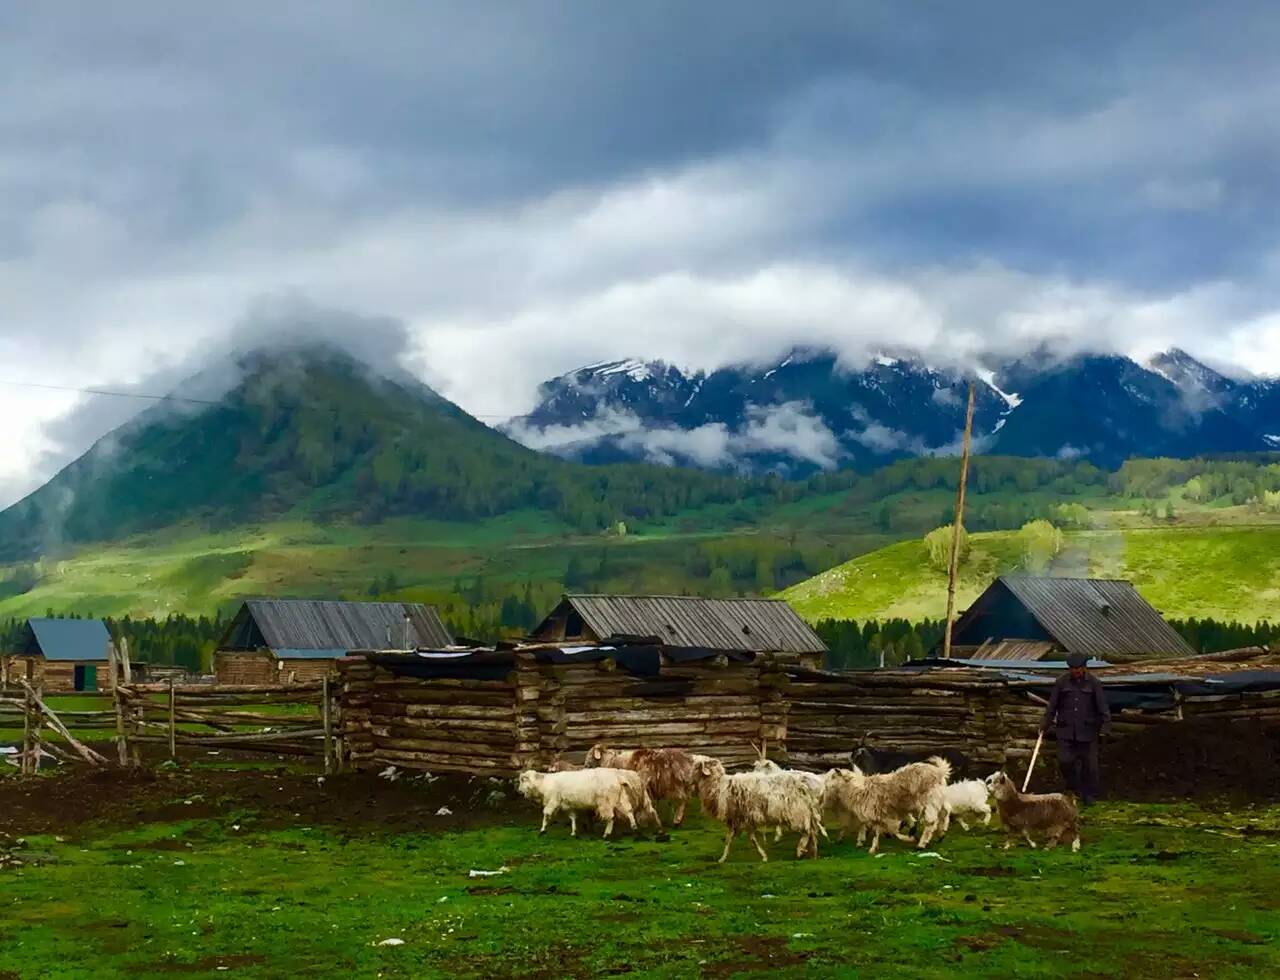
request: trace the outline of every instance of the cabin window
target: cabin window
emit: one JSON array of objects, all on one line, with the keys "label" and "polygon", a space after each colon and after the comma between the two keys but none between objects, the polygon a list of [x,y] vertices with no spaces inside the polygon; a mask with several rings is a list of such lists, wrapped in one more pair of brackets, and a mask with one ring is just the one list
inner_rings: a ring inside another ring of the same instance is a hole
[{"label": "cabin window", "polygon": [[582,618],[576,611],[570,610],[567,615],[564,634],[566,638],[579,638],[583,636],[584,623]]}]

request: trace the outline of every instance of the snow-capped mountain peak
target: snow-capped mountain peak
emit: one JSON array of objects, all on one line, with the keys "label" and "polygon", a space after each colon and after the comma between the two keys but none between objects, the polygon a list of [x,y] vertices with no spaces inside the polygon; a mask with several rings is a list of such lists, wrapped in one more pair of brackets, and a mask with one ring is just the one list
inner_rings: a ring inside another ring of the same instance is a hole
[{"label": "snow-capped mountain peak", "polygon": [[800,475],[819,468],[872,466],[905,456],[954,452],[960,441],[967,384],[976,375],[975,438],[981,452],[1036,456],[1084,456],[1102,464],[1115,464],[1131,456],[1186,456],[1207,453],[1266,451],[1280,448],[1280,381],[1233,381],[1180,350],[1172,350],[1141,364],[1117,354],[1062,355],[1046,348],[1006,362],[992,361],[970,369],[934,367],[917,355],[898,350],[873,352],[861,365],[847,365],[832,351],[797,347],[772,363],[727,366],[708,373],[689,373],[660,361],[631,358],[590,365],[543,383],[535,411],[508,424],[507,432],[528,445],[591,462],[641,459],[683,465]]}]

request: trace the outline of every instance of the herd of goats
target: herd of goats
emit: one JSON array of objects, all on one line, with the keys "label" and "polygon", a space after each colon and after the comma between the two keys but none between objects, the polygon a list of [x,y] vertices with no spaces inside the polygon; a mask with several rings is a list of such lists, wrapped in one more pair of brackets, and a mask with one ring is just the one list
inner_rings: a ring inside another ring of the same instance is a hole
[{"label": "herd of goats", "polygon": [[688,801],[698,798],[705,814],[727,827],[721,863],[727,859],[734,836],[745,832],[765,862],[769,858],[759,836],[773,830],[775,843],[786,832],[799,833],[796,856],[817,856],[818,836],[827,837],[827,824],[857,836],[859,847],[871,836],[870,853],[876,853],[883,834],[923,848],[946,833],[953,818],[967,831],[966,817],[990,823],[993,796],[1007,837],[1006,849],[1020,833],[1033,849],[1039,836],[1049,848],[1069,843],[1075,852],[1080,848],[1078,811],[1073,798],[1063,794],[1026,794],[1005,773],[998,771],[986,779],[951,782],[952,764],[940,756],[905,763],[887,772],[869,772],[857,764],[820,774],[781,768],[758,747],[759,758],[749,771],[729,773],[716,758],[673,748],[617,750],[600,743],[589,750],[583,767],[561,761],[549,772],[525,771],[516,779],[519,793],[542,804],[542,833],[556,813],[567,811],[575,837],[579,812],[594,813],[604,824],[604,837],[612,835],[615,818],[622,818],[635,830],[640,819],[662,827],[654,802],[671,801],[674,825],[681,825]]}]

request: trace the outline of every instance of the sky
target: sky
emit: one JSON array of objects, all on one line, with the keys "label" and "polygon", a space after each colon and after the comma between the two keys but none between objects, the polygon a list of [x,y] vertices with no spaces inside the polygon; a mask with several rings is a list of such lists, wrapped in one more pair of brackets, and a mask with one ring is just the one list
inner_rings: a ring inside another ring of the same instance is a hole
[{"label": "sky", "polygon": [[880,346],[915,347],[940,360],[1054,344],[1144,356],[1173,345],[1236,370],[1280,373],[1280,17],[1270,2],[1003,3],[707,0],[691,3],[485,2],[70,3],[0,5],[0,480],[0,505],[19,497],[144,403],[22,384],[161,392],[230,351],[292,334],[326,336],[405,369],[488,421],[528,409],[539,381],[590,362],[633,355],[699,368],[773,357],[796,344],[833,346],[852,364]]}]

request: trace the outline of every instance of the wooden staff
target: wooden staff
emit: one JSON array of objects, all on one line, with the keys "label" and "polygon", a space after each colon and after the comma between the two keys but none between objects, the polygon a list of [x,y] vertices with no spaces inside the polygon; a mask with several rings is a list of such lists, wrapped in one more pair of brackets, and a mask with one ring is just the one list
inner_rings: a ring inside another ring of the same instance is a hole
[{"label": "wooden staff", "polygon": [[1042,743],[1044,733],[1042,729],[1038,734],[1031,758],[1021,791],[1025,793],[1027,792],[1032,773],[1034,769]]},{"label": "wooden staff", "polygon": [[956,582],[959,560],[960,542],[963,526],[963,515],[970,451],[975,399],[975,384],[971,381],[968,388],[968,397],[962,447],[961,467],[949,562],[946,622],[944,633],[943,658],[950,658],[952,645],[952,631],[954,622]]},{"label": "wooden staff", "polygon": [[329,680],[326,674],[322,684],[322,722],[324,733],[324,768],[326,773],[331,773],[333,769],[333,735],[332,731]]}]

